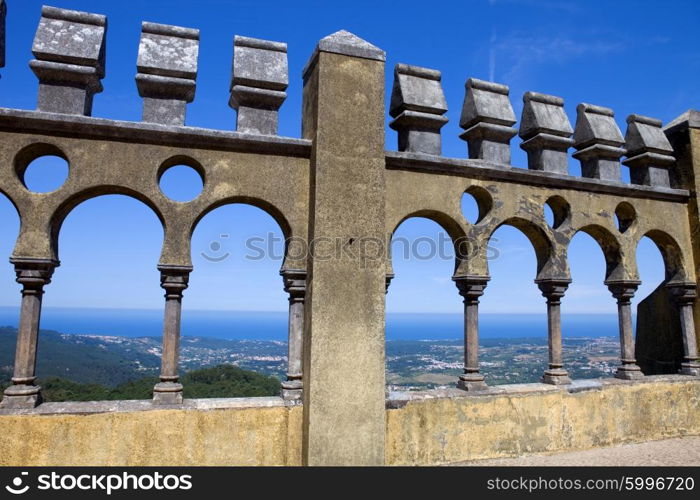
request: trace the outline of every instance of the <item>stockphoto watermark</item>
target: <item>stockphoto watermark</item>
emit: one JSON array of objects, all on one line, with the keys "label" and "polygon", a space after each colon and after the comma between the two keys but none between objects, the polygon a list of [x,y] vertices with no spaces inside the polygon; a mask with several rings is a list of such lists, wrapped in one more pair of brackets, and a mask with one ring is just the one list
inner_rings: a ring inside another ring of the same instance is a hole
[{"label": "stockphoto watermark", "polygon": [[437,260],[454,261],[456,257],[462,260],[481,256],[489,260],[497,259],[500,255],[499,250],[491,243],[497,243],[497,239],[493,238],[485,245],[467,237],[454,240],[446,235],[440,234],[436,237],[421,236],[416,238],[398,237],[387,239],[368,237],[319,237],[312,240],[296,237],[284,238],[274,233],[268,233],[263,236],[251,236],[242,241],[240,248],[236,248],[230,235],[222,232],[217,238],[210,241],[206,250],[199,252],[202,258],[213,263],[223,262],[233,257],[254,261],[269,260],[282,261],[286,258],[293,261],[304,261],[312,255],[315,261],[332,260],[355,260],[361,266],[386,258],[407,260],[412,259],[422,261]]}]

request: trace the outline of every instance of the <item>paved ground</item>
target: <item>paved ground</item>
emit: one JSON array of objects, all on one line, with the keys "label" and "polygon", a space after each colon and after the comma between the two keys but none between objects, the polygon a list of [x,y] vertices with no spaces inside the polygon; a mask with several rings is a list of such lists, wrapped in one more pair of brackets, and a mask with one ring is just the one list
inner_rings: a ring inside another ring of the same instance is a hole
[{"label": "paved ground", "polygon": [[515,458],[493,459],[457,463],[452,465],[485,466],[700,466],[700,436],[662,440],[637,444],[632,444],[575,452],[562,453],[550,455],[532,455]]}]

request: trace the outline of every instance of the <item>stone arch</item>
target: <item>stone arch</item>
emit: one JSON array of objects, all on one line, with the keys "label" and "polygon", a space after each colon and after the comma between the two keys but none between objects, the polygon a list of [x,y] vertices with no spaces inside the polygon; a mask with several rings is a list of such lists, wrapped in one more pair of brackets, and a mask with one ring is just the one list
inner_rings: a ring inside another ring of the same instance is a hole
[{"label": "stone arch", "polygon": [[590,224],[577,229],[573,235],[569,243],[578,232],[586,233],[594,239],[603,253],[606,264],[605,280],[615,280],[628,278],[624,272],[623,259],[621,245],[616,236],[610,231],[604,227],[596,224]]},{"label": "stone arch", "polygon": [[682,282],[687,281],[687,274],[684,264],[682,251],[675,239],[666,232],[656,229],[652,229],[643,234],[637,242],[636,248],[643,237],[647,237],[652,240],[659,250],[662,256],[665,267],[665,280],[667,283],[674,282]]},{"label": "stone arch", "polygon": [[129,188],[121,186],[96,186],[98,187],[89,188],[74,194],[62,202],[50,217],[48,230],[50,234],[51,247],[54,258],[58,259],[59,253],[59,248],[58,244],[61,227],[69,214],[79,205],[88,200],[102,196],[111,195],[123,195],[134,199],[142,203],[152,210],[160,222],[164,232],[166,224],[164,216],[153,201],[143,194],[139,192]]},{"label": "stone arch", "polygon": [[[535,222],[519,217],[511,217],[498,224],[491,230],[486,239],[487,245],[496,231],[501,227],[505,225],[511,226],[517,229],[525,235],[532,245],[535,252],[537,263],[537,278],[541,277],[544,272],[548,270],[554,260],[554,245],[546,231]],[[568,273],[568,270],[564,269],[561,273]]]},{"label": "stone arch", "polygon": [[[261,210],[271,217],[280,229],[282,233],[285,243],[283,269],[287,268],[288,264],[289,245],[293,242],[294,238],[305,237],[305,235],[297,234],[301,231],[293,229],[288,219],[277,206],[270,202],[261,198],[245,196],[235,196],[216,201],[209,205],[198,214],[191,225],[188,240],[188,249],[191,244],[191,240],[195,230],[200,221],[207,215],[217,209],[227,205],[232,205],[239,204],[252,206]],[[308,243],[304,241],[304,246]]]}]

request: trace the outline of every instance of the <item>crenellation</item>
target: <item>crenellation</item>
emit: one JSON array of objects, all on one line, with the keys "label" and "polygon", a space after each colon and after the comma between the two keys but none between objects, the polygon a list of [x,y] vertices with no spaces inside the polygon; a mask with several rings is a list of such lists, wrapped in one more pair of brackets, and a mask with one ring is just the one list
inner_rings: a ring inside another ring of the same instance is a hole
[{"label": "crenellation", "polygon": [[147,22],[143,22],[138,54],[136,82],[139,94],[143,99],[142,121],[170,125],[185,125],[186,104],[192,102],[195,96],[199,45],[199,30]]},{"label": "crenellation", "polygon": [[237,35],[234,39],[234,53],[229,105],[237,111],[237,131],[245,133],[276,135],[278,131],[278,111],[287,96],[285,91],[288,86],[288,71],[287,48],[285,43],[267,41]]},{"label": "crenellation", "polygon": [[33,42],[32,51],[35,57],[29,64],[40,81],[37,110],[48,112],[91,116],[93,96],[103,90],[101,80],[105,74],[105,64],[107,20],[105,16],[44,6],[42,10],[42,16]]},{"label": "crenellation", "polygon": [[563,174],[568,174],[568,162],[567,151],[573,144],[572,134],[573,130],[564,110],[564,100],[560,97],[532,92],[527,92],[523,97],[524,105],[522,113],[519,134],[523,141],[520,146],[528,155],[528,167],[532,170],[539,170]]},{"label": "crenellation", "polygon": [[577,118],[573,136],[574,146],[577,150],[572,156],[581,162],[582,177],[621,182],[621,175],[620,158],[625,154],[624,141],[622,134],[614,119],[614,113],[612,109],[585,103],[577,106]]},{"label": "crenellation", "polygon": [[395,119],[388,125],[398,132],[398,150],[436,155],[441,155],[441,139],[440,130],[448,122],[448,118],[443,116],[447,111],[447,105],[441,83],[441,73],[435,70],[403,64],[397,64],[394,70],[394,80],[390,105],[390,115]]},{"label": "crenellation", "polygon": [[495,163],[509,165],[511,157],[510,140],[517,134],[517,130],[511,126],[517,121],[509,97],[509,88],[505,85],[469,78],[465,84],[466,90],[460,121],[460,127],[466,130],[459,137],[468,142],[469,148],[469,158],[486,160]]},{"label": "crenellation", "polygon": [[627,117],[628,126],[625,136],[626,160],[622,163],[630,168],[630,179],[633,184],[661,187],[671,187],[669,170],[675,163],[672,146],[663,131],[661,121],[650,117],[633,114]]}]

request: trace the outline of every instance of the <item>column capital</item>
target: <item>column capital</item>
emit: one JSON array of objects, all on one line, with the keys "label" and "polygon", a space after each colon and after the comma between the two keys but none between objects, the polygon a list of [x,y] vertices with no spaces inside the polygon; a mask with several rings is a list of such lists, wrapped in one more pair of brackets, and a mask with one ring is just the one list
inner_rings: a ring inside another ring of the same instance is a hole
[{"label": "column capital", "polygon": [[453,276],[452,279],[455,283],[459,291],[459,293],[465,300],[475,301],[481,296],[482,296],[487,285],[490,280],[490,276],[480,276],[469,275],[465,276]]},{"label": "column capital", "polygon": [[539,279],[535,281],[543,295],[547,300],[549,302],[558,302],[565,294],[565,293],[572,281],[570,278],[548,278],[546,279]]},{"label": "column capital", "polygon": [[388,294],[388,290],[392,280],[394,279],[395,275],[394,273],[386,273],[385,277],[385,281],[386,291]]},{"label": "column capital", "polygon": [[289,295],[290,300],[303,300],[306,292],[306,277],[307,275],[306,270],[300,269],[284,269],[279,272],[283,279],[284,289]]},{"label": "column capital", "polygon": [[697,285],[693,282],[671,282],[666,285],[675,301],[679,304],[691,304],[697,299]]},{"label": "column capital", "polygon": [[188,287],[189,279],[189,275],[193,268],[190,266],[164,265],[159,265],[158,268],[161,274],[161,286],[166,292],[166,298],[181,298],[184,290]]},{"label": "column capital", "polygon": [[641,282],[638,280],[617,280],[615,281],[606,281],[605,283],[615,299],[619,302],[630,302]]},{"label": "column capital", "polygon": [[16,276],[16,281],[22,285],[25,291],[33,290],[40,291],[43,287],[51,282],[51,278],[55,268],[61,265],[59,261],[52,259],[41,259],[33,258],[11,257],[10,262],[14,265]]}]

